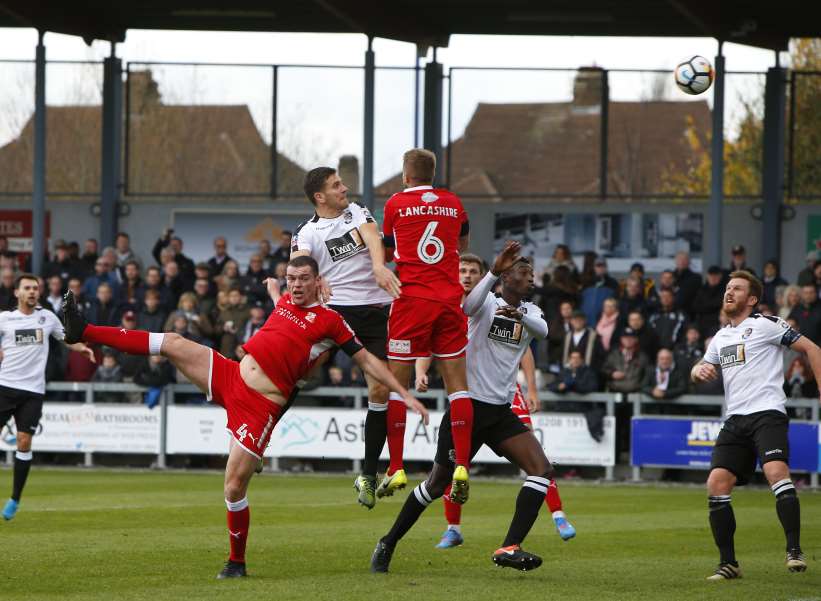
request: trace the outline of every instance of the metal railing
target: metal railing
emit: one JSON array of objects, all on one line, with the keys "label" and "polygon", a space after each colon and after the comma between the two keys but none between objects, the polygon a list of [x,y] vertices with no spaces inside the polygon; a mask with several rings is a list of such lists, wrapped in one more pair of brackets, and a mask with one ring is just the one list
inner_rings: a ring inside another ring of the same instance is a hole
[{"label": "metal railing", "polygon": [[[678,407],[709,407],[715,410],[715,418],[723,415],[724,399],[722,395],[684,395],[675,399],[660,400],[641,393],[592,393],[584,395],[562,395],[549,392],[540,392],[539,397],[542,402],[563,403],[599,403],[605,405],[605,417],[615,417],[617,404],[631,403],[633,418],[648,414],[645,410],[649,406]],[[129,383],[49,382],[46,389],[46,401],[54,393],[81,393],[85,404],[95,405],[95,395],[103,393],[144,393],[148,388]],[[203,395],[202,391],[190,383],[168,384],[164,387],[156,408],[160,413],[159,449],[157,455],[156,468],[163,469],[167,467],[167,446],[168,407],[176,404],[177,396],[189,394]],[[303,391],[298,399],[314,398],[353,399],[352,409],[359,410],[366,408],[368,389],[364,387],[339,387],[322,386]],[[787,408],[809,409],[812,423],[819,424],[820,405],[818,399],[788,399]],[[437,411],[446,410],[446,392],[442,389],[434,389],[424,393],[414,393],[417,398],[429,400]],[[84,452],[84,466],[90,467],[94,465],[93,452]],[[633,465],[632,480],[641,481],[642,467]],[[614,479],[614,466],[605,466],[605,479],[610,480]],[[818,487],[819,473],[810,473],[811,486]],[[360,459],[354,459],[352,469],[357,473],[361,468]],[[278,458],[271,458],[271,469],[278,470]],[[673,419],[683,419],[697,417],[692,415],[676,415]],[[13,459],[13,452],[7,451],[6,462],[11,463]],[[130,403],[106,403],[108,405],[124,405]]]}]

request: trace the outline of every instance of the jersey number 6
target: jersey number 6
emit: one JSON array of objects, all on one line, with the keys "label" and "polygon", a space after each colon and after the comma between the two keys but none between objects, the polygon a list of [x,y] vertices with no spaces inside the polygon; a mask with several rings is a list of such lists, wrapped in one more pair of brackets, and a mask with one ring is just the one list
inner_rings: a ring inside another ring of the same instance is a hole
[{"label": "jersey number 6", "polygon": [[[444,244],[442,240],[434,235],[438,222],[429,222],[417,246],[417,253],[421,261],[430,265],[435,264],[442,260],[445,250]],[[433,247],[433,253],[428,252],[428,247]]]}]

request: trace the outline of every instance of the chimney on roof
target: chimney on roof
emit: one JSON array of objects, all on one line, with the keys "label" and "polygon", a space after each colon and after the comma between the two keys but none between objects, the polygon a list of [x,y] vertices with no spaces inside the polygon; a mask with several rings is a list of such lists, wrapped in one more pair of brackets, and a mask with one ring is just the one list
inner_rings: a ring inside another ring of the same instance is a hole
[{"label": "chimney on roof", "polygon": [[360,180],[358,158],[353,155],[344,155],[340,157],[337,172],[343,182],[347,187],[350,194],[359,194],[360,190]]},{"label": "chimney on roof", "polygon": [[573,97],[573,102],[574,108],[600,108],[601,104],[602,84],[603,70],[599,67],[581,67],[577,72],[574,82]]},{"label": "chimney on roof", "polygon": [[123,98],[125,103],[126,94],[130,93],[130,110],[131,114],[140,114],[153,107],[161,104],[161,95],[159,91],[158,84],[153,78],[151,70],[132,71],[129,75],[128,80],[128,85],[124,90],[124,94]]}]

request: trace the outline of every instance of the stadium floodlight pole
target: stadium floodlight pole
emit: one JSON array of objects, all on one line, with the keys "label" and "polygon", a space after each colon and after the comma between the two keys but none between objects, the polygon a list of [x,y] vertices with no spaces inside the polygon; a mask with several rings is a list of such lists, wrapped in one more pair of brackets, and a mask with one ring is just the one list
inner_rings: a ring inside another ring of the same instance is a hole
[{"label": "stadium floodlight pole", "polygon": [[718,51],[714,61],[715,75],[713,90],[712,134],[711,153],[711,192],[706,231],[705,259],[706,265],[721,265],[722,251],[723,188],[724,174],[724,88],[725,62],[723,54],[723,41],[718,39]]},{"label": "stadium floodlight pole", "polygon": [[45,31],[38,31],[38,43],[36,47],[35,62],[35,97],[34,130],[33,186],[32,211],[32,258],[31,265],[34,273],[39,274],[42,269],[45,247],[45,202],[46,180],[46,100],[45,96],[46,74],[46,51],[43,41]]},{"label": "stadium floodlight pole", "polygon": [[373,179],[374,159],[375,77],[375,56],[372,48],[373,36],[369,34],[367,48],[365,55],[364,92],[364,137],[363,162],[362,202],[371,211],[374,207],[374,183]]}]

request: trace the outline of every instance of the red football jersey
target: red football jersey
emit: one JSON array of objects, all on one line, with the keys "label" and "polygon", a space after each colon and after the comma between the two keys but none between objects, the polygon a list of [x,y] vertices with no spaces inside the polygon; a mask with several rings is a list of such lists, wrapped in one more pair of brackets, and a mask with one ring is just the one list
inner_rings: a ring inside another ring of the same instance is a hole
[{"label": "red football jersey", "polygon": [[261,329],[254,334],[243,346],[244,351],[252,355],[265,373],[277,387],[285,398],[289,397],[294,386],[313,366],[321,354],[335,346],[341,347],[347,354],[352,355],[362,348],[350,327],[337,312],[317,304],[310,306],[298,306],[292,303],[289,294],[284,294]]},{"label": "red football jersey", "polygon": [[431,186],[418,186],[393,195],[385,204],[383,227],[385,245],[395,248],[394,254],[399,278],[402,284],[401,292],[403,296],[431,299],[451,303],[460,303],[464,292],[459,282],[459,238],[468,233],[468,217],[458,196],[444,189],[435,189]]}]

